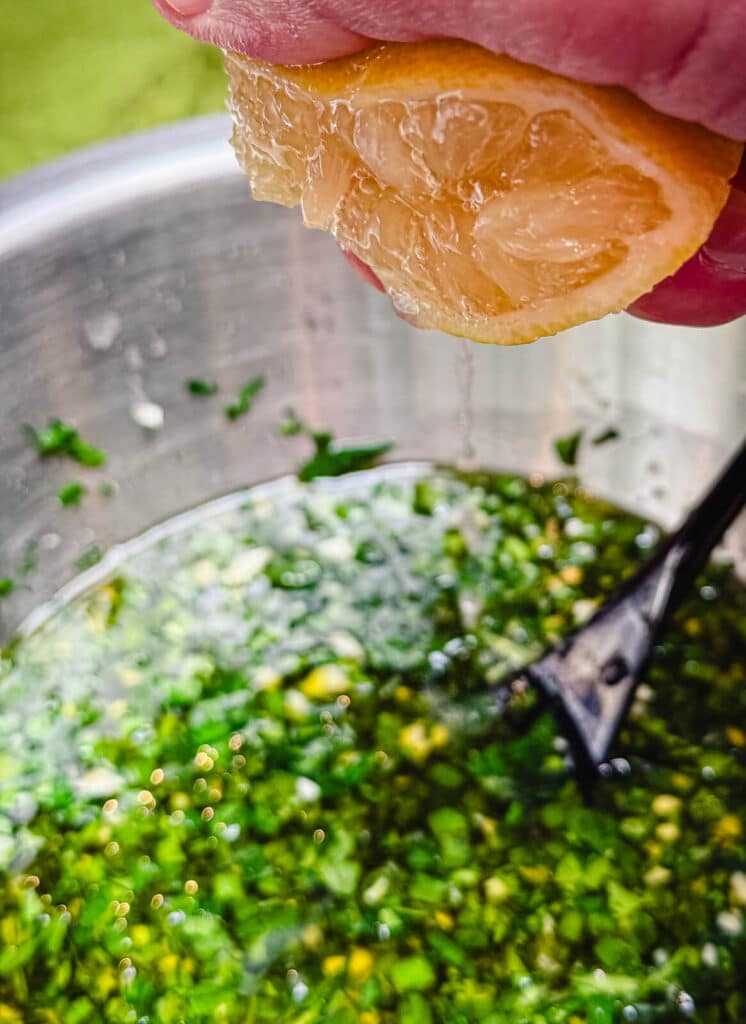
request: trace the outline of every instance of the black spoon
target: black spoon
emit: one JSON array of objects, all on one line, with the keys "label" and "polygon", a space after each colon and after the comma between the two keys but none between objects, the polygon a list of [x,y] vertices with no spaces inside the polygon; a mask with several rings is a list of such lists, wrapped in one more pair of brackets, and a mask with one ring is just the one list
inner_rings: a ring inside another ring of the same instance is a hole
[{"label": "black spoon", "polygon": [[622,724],[643,671],[667,617],[678,606],[713,549],[746,503],[746,443],[678,530],[663,541],[651,558],[583,625],[533,663],[519,671],[509,684],[498,689],[503,699],[532,685],[537,688],[552,710],[570,744],[579,781],[586,785],[609,771],[607,760],[610,748]]}]

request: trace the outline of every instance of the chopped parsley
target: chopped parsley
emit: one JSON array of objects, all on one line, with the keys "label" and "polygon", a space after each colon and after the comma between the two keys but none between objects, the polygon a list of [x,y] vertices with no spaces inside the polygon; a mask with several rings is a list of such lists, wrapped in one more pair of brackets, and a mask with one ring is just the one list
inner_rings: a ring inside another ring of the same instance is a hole
[{"label": "chopped parsley", "polygon": [[215,514],[207,510],[130,555],[116,572],[66,603],[0,660],[0,931],[0,1022],[235,1024],[293,1021],[297,1024],[687,1024],[742,1024],[746,1019],[746,818],[746,736],[742,647],[746,592],[728,567],[710,565],[660,641],[618,742],[614,768],[588,799],[571,778],[552,718],[540,714],[532,689],[498,708],[489,689],[571,630],[646,554],[636,542],[646,522],[563,483],[437,470],[414,480],[409,471],[316,488],[284,481]]},{"label": "chopped parsley", "polygon": [[582,430],[577,432],[555,440],[554,445],[554,449],[562,463],[567,466],[576,466],[578,453],[583,434]]},{"label": "chopped parsley", "polygon": [[240,391],[237,401],[227,406],[225,410],[225,415],[229,420],[234,421],[249,412],[257,395],[263,390],[266,382],[264,377],[260,376],[248,382]]},{"label": "chopped parsley", "polygon": [[22,575],[27,575],[38,567],[38,542],[32,538],[25,544],[22,558],[20,566],[20,571]]},{"label": "chopped parsley", "polygon": [[25,426],[25,432],[41,457],[66,456],[84,466],[97,467],[107,462],[105,453],[82,438],[74,426],[59,419],[52,419],[46,428],[39,430],[30,425]]},{"label": "chopped parsley", "polygon": [[100,562],[103,556],[103,552],[99,545],[93,544],[83,551],[75,563],[78,570],[83,571],[95,565]]},{"label": "chopped parsley", "polygon": [[315,451],[311,458],[300,467],[297,474],[299,481],[308,482],[318,477],[334,477],[369,468],[374,465],[377,459],[391,450],[393,446],[392,442],[363,442],[353,445],[335,445],[332,433],[328,431],[314,431],[298,417],[293,410],[289,408],[286,412],[286,419],[280,424],[279,433],[283,436],[306,436],[313,443]]},{"label": "chopped parsley", "polygon": [[87,488],[81,482],[71,482],[59,490],[58,495],[60,503],[64,506],[78,506],[82,498],[87,493]]},{"label": "chopped parsley", "polygon": [[393,446],[391,442],[376,442],[345,446],[338,446],[333,443],[332,435],[328,432],[317,432],[310,435],[316,449],[314,454],[298,471],[298,478],[303,482],[307,482],[317,477],[333,477],[368,468],[375,464],[376,460],[391,450]]},{"label": "chopped parsley", "polygon": [[12,579],[5,577],[0,578],[0,600],[10,595],[14,589],[14,583]]},{"label": "chopped parsley", "polygon": [[210,397],[214,395],[218,392],[219,388],[217,383],[212,381],[207,381],[197,378],[192,378],[186,381],[186,389],[191,395],[199,397]]},{"label": "chopped parsley", "polygon": [[599,446],[612,441],[619,439],[620,433],[616,428],[610,427],[593,437],[592,442],[593,446]]},{"label": "chopped parsley", "polygon": [[278,429],[278,433],[282,436],[298,436],[302,434],[308,433],[308,429],[303,422],[297,415],[293,409],[287,409],[285,413],[285,418],[281,423]]}]

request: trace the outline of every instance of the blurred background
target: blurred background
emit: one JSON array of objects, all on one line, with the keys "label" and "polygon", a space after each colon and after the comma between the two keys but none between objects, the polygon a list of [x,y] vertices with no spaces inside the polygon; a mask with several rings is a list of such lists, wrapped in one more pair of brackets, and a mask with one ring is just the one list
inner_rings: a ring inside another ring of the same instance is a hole
[{"label": "blurred background", "polygon": [[199,44],[177,32],[160,19],[147,0],[0,0],[0,178],[5,178],[84,145],[189,116],[223,109],[226,91],[221,52]]}]

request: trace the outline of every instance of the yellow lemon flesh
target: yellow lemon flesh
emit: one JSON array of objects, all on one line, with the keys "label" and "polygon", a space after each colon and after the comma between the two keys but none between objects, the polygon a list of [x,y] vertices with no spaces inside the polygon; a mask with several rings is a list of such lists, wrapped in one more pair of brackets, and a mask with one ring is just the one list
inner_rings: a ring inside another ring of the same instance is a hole
[{"label": "yellow lemon flesh", "polygon": [[466,43],[447,40],[407,44],[381,44],[357,55],[309,67],[281,67],[229,53],[227,61],[235,126],[233,142],[256,199],[301,207],[306,225],[324,230],[376,272],[398,311],[421,326],[484,342],[521,344],[621,309],[678,268],[705,240],[728,195],[728,181],[737,169],[743,146],[698,126],[660,115],[625,90],[578,83]]}]

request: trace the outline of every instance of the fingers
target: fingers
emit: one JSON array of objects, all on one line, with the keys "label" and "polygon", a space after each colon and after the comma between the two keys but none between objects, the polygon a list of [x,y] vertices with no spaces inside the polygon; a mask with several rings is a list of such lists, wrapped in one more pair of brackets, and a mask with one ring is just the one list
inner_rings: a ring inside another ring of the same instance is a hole
[{"label": "fingers", "polygon": [[735,184],[727,204],[718,219],[708,240],[698,252],[673,275],[660,283],[649,293],[633,304],[629,311],[644,319],[667,323],[694,326],[712,326],[730,321],[746,314],[746,160],[742,164],[742,174]]},{"label": "fingers", "polygon": [[[181,28],[203,40],[279,63],[313,63],[360,50],[373,39],[407,40],[443,36],[461,37],[570,77],[598,83],[625,85],[662,112],[699,122],[736,139],[746,138],[746,16],[743,0],[563,0],[374,0],[205,0],[152,0],[158,10]],[[724,322],[746,313],[746,170],[742,175],[707,244],[678,271],[633,305],[630,311],[641,317],[666,322],[704,326]]]},{"label": "fingers", "polygon": [[273,62],[292,64],[313,64],[357,51],[369,44],[370,40],[346,28],[343,21],[318,13],[314,0],[185,0],[151,0],[157,10],[178,27],[205,42]]},{"label": "fingers", "polygon": [[458,36],[571,77],[590,82],[625,85],[662,112],[700,123],[739,140],[746,137],[746,14],[743,0],[487,0],[277,0],[151,0],[159,10],[181,28],[206,41],[281,63],[310,63],[356,51],[372,39],[409,40],[426,37]]}]

